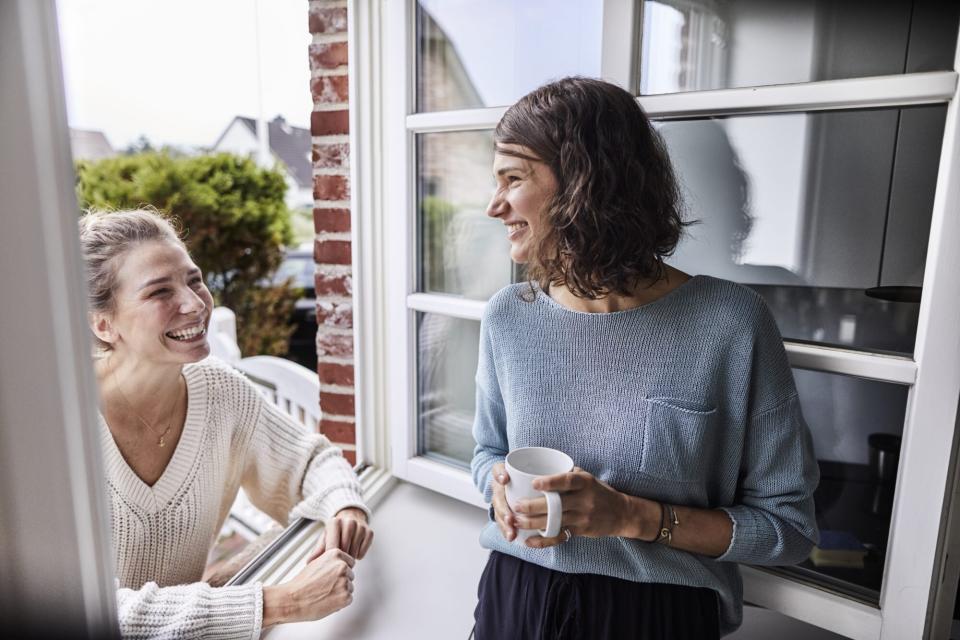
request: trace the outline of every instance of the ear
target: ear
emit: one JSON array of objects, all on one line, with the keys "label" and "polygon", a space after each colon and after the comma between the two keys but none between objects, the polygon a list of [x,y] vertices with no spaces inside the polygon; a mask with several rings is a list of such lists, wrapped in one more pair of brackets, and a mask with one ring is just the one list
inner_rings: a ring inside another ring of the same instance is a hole
[{"label": "ear", "polygon": [[99,340],[112,345],[118,341],[119,335],[113,324],[111,317],[107,314],[102,312],[91,312],[88,318],[89,325],[93,333]]}]

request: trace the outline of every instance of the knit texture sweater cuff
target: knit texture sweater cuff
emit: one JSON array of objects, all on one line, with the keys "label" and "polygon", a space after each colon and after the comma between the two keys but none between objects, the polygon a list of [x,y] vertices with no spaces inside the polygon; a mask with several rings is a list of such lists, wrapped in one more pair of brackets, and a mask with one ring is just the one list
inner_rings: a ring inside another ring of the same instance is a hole
[{"label": "knit texture sweater cuff", "polygon": [[162,588],[151,581],[138,590],[120,589],[117,593],[119,619],[121,635],[125,638],[167,638],[186,639],[215,637],[224,639],[257,640],[262,630],[263,600],[262,586],[258,583],[215,588],[203,582]]}]

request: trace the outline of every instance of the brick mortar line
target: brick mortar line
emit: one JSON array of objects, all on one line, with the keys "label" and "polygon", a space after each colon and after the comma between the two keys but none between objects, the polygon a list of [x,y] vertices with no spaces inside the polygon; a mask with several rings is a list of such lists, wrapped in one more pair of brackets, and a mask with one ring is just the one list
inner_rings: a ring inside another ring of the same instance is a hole
[{"label": "brick mortar line", "polygon": [[342,422],[352,424],[356,424],[355,416],[347,416],[331,414],[324,414],[322,417],[323,420]]},{"label": "brick mortar line", "polygon": [[327,103],[329,102],[318,102],[314,101],[313,108],[313,112],[322,113],[341,111],[347,111],[349,107],[348,102]]},{"label": "brick mortar line", "polygon": [[338,241],[351,241],[351,232],[321,232],[316,234],[315,235],[315,240],[321,242],[333,240]]},{"label": "brick mortar line", "polygon": [[336,265],[325,263],[315,263],[316,267],[315,271],[315,275],[322,275],[334,277],[345,276],[352,276],[350,265]]},{"label": "brick mortar line", "polygon": [[333,441],[331,439],[331,443],[341,450],[346,451],[351,451],[356,452],[356,444],[352,443]]},{"label": "brick mortar line", "polygon": [[344,296],[322,295],[317,299],[318,303],[317,309],[319,310],[319,302],[327,302],[331,304],[343,305],[348,304],[352,305],[353,299],[349,297]]},{"label": "brick mortar line", "polygon": [[342,176],[349,177],[350,173],[349,167],[339,168],[320,168],[314,167],[312,175],[315,176]]},{"label": "brick mortar line", "polygon": [[315,78],[335,76],[348,76],[348,65],[341,65],[333,68],[317,68],[311,70],[311,78]]},{"label": "brick mortar line", "polygon": [[311,136],[311,144],[320,144],[343,143],[349,143],[349,134],[329,134],[331,135]]},{"label": "brick mortar line", "polygon": [[339,327],[320,325],[318,327],[318,336],[322,334],[327,335],[353,336],[353,329],[347,329]]},{"label": "brick mortar line", "polygon": [[320,383],[320,392],[331,393],[341,395],[355,395],[355,390],[353,386]]},{"label": "brick mortar line", "polygon": [[348,42],[348,35],[347,31],[333,31],[335,32],[319,33],[313,33],[311,44],[331,44],[335,43]]},{"label": "brick mortar line", "polygon": [[318,356],[318,363],[353,365],[354,363],[353,358],[348,358],[336,356]]}]

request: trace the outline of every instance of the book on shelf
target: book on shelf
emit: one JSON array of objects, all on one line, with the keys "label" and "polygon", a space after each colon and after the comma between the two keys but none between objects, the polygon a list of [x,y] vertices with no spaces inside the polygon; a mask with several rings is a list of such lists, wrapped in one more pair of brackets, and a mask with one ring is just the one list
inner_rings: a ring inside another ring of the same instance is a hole
[{"label": "book on shelf", "polygon": [[816,567],[821,567],[863,568],[865,558],[868,551],[853,533],[845,531],[821,530],[820,535],[820,542],[811,550],[810,559]]}]

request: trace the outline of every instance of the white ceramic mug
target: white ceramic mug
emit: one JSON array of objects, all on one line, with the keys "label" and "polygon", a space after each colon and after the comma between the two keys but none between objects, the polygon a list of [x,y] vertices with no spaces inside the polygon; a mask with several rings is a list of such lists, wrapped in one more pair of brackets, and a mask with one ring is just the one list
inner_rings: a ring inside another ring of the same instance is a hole
[{"label": "white ceramic mug", "polygon": [[519,501],[538,497],[542,494],[546,497],[548,509],[547,528],[541,530],[519,529],[516,540],[524,540],[538,533],[544,537],[557,537],[561,532],[562,505],[559,493],[551,491],[539,491],[533,488],[532,483],[535,478],[573,471],[573,461],[568,455],[558,450],[544,447],[528,447],[513,450],[506,457],[505,466],[510,480],[506,486],[506,498],[511,509],[515,509]]}]

